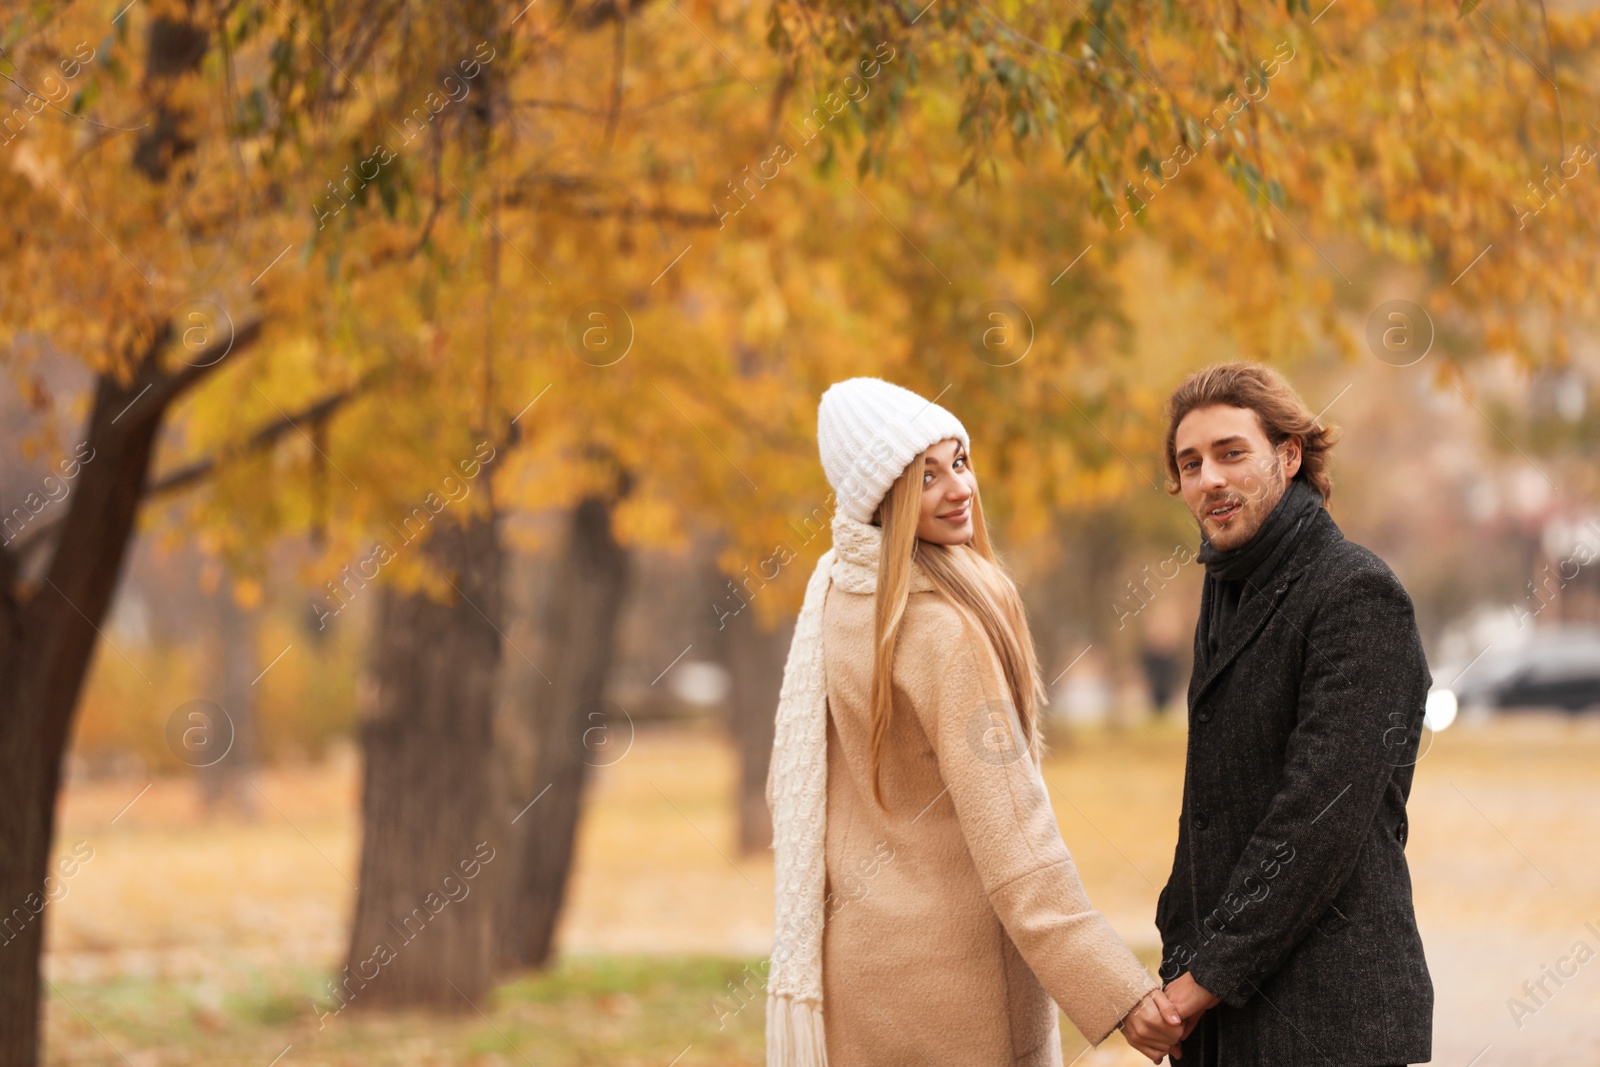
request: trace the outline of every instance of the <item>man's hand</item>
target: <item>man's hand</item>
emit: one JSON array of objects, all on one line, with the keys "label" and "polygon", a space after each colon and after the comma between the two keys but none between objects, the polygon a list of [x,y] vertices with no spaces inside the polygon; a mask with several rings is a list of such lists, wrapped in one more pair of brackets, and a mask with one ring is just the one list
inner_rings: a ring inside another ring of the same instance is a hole
[{"label": "man's hand", "polygon": [[1185,972],[1165,987],[1165,992],[1172,1005],[1187,1020],[1194,1018],[1220,1003],[1220,999],[1199,985],[1189,972]]},{"label": "man's hand", "polygon": [[[1185,972],[1164,988],[1169,1001],[1184,1020],[1179,1040],[1188,1038],[1204,1012],[1220,1003],[1220,999],[1198,984],[1189,972]],[[1175,1061],[1181,1055],[1178,1043],[1174,1042],[1168,1050]]]},{"label": "man's hand", "polygon": [[1159,1065],[1165,1055],[1175,1048],[1182,1032],[1183,1018],[1161,989],[1153,989],[1132,1009],[1119,1025],[1124,1037],[1133,1048]]}]

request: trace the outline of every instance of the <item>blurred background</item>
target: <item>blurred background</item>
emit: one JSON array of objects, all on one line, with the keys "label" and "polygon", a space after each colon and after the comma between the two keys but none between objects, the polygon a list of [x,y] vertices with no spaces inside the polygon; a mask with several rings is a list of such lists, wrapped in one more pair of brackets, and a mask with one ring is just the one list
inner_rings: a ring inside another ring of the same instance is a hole
[{"label": "blurred background", "polygon": [[[875,374],[936,398],[965,422],[992,532],[1025,597],[1049,690],[1047,775],[1058,819],[1094,902],[1152,967],[1161,952],[1152,913],[1171,864],[1184,763],[1185,693],[1200,579],[1193,523],[1164,485],[1162,403],[1186,372],[1226,358],[1270,360],[1344,437],[1335,451],[1333,517],[1395,570],[1413,598],[1435,681],[1411,801],[1409,859],[1436,996],[1436,1064],[1586,1063],[1600,1055],[1600,856],[1600,307],[1596,307],[1600,19],[1590,4],[1128,4],[397,0],[77,0],[63,5],[0,3],[0,439],[0,1064],[761,1064],[764,958],[771,946],[772,868],[764,784],[782,666],[806,577],[828,544],[832,502],[814,447],[816,398],[833,380]],[[1116,1039],[1094,1050],[1063,1020],[1064,1058],[1088,1065],[1144,1063]]]}]

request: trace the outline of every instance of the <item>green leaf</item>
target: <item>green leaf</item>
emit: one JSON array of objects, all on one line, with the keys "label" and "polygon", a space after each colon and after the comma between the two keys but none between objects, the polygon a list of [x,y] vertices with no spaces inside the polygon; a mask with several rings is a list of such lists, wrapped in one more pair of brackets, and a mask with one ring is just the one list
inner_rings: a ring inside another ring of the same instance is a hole
[{"label": "green leaf", "polygon": [[824,142],[824,152],[816,167],[817,174],[824,177],[831,175],[836,168],[837,162],[834,139],[828,137]]},{"label": "green leaf", "polygon": [[1097,171],[1095,175],[1096,182],[1103,193],[1107,202],[1114,206],[1117,199],[1116,194],[1112,186],[1106,173],[1102,171]]},{"label": "green leaf", "polygon": [[98,80],[91,79],[78,91],[74,94],[70,110],[76,115],[81,115],[95,103],[100,94],[100,86]]}]

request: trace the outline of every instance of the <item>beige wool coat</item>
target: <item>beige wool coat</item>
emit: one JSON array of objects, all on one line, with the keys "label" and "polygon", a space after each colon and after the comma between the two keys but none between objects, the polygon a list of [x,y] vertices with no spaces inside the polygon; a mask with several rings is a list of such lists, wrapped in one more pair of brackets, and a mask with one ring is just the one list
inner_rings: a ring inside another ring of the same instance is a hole
[{"label": "beige wool coat", "polygon": [[881,779],[887,812],[873,800],[868,755],[874,595],[845,591],[836,582],[826,594],[823,628],[828,710],[825,851],[827,886],[822,954],[826,1046],[830,1067],[993,1067],[997,1065],[1060,1066],[1062,1055],[1056,1004],[1091,1042],[1101,1042],[1157,982],[1090,903],[1055,820],[1039,766],[1020,743],[999,662],[981,632],[967,628],[956,608],[935,591],[911,592],[899,637],[893,675],[894,708]]}]

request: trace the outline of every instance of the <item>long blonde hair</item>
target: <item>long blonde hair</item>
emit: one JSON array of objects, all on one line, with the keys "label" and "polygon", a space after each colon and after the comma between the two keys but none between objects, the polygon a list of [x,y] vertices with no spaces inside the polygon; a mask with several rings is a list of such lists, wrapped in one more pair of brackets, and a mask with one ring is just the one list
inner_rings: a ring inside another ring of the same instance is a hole
[{"label": "long blonde hair", "polygon": [[1026,613],[1018,589],[995,558],[976,487],[971,503],[974,535],[968,544],[948,546],[917,539],[926,449],[917,455],[890,488],[877,512],[882,531],[875,602],[874,663],[870,691],[871,718],[869,756],[875,800],[882,808],[881,763],[893,711],[893,670],[895,646],[908,601],[912,559],[918,562],[933,584],[976,631],[983,634],[999,660],[1012,706],[1017,712],[1023,741],[1031,758],[1038,758],[1044,750],[1037,723],[1038,708],[1045,696]]}]

